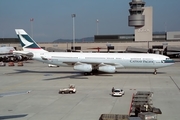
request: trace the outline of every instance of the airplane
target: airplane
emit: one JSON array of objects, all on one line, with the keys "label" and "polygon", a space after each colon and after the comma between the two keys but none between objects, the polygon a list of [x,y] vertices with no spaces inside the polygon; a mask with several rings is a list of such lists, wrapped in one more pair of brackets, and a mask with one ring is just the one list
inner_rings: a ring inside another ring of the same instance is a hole
[{"label": "airplane", "polygon": [[8,55],[13,53],[14,50],[15,52],[15,48],[14,47],[6,46],[2,46],[4,47],[0,47],[0,55]]},{"label": "airplane", "polygon": [[96,74],[99,72],[97,71],[108,73],[115,73],[116,69],[127,68],[135,68],[150,69],[154,69],[154,74],[157,74],[157,69],[160,68],[166,67],[174,64],[174,60],[173,60],[166,56],[158,54],[142,53],[93,53],[73,52],[49,52],[41,48],[23,29],[15,29],[15,31],[19,39],[23,49],[23,51],[13,51],[14,54],[22,54],[33,57],[32,58],[32,59],[45,63],[50,64],[67,67],[73,67],[75,71],[76,70],[84,73],[84,75],[91,75]]},{"label": "airplane", "polygon": [[13,52],[14,50],[15,52],[15,48],[10,46],[3,46],[1,47],[0,48],[0,61],[5,62],[14,61],[23,59],[22,58],[21,56],[14,55]]}]

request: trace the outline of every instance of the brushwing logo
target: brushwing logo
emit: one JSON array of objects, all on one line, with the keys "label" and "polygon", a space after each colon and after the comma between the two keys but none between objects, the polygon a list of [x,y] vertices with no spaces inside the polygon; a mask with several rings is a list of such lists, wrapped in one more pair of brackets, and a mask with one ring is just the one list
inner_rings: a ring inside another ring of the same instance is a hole
[{"label": "brushwing logo", "polygon": [[34,43],[27,41],[18,31],[19,36],[21,40],[25,46],[22,47],[25,48],[33,44]]}]

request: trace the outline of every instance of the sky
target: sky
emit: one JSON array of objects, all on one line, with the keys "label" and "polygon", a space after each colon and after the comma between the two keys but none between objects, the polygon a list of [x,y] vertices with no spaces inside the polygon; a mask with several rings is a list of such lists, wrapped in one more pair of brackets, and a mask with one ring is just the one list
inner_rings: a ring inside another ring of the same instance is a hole
[{"label": "sky", "polygon": [[[58,39],[73,39],[73,21],[72,14],[76,14],[76,17],[74,18],[75,34],[75,38],[79,39],[86,37],[92,37],[97,34],[97,25],[98,23],[98,34],[101,35],[134,34],[134,28],[128,26],[129,4],[133,0],[0,0],[0,38],[17,38],[14,29],[21,28],[25,30],[30,36],[33,36],[34,40],[38,42],[51,42]],[[180,6],[180,0],[143,0],[146,2],[146,6],[153,6],[153,31],[165,31],[165,29],[168,31],[180,31]],[[29,22],[31,18],[34,18],[33,22]],[[97,19],[100,21],[97,23]]]}]

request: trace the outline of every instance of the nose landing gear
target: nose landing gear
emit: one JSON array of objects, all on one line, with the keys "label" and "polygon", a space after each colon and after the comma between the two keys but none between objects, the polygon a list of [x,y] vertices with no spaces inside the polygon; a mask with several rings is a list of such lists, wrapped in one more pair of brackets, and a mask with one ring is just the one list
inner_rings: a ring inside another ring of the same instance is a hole
[{"label": "nose landing gear", "polygon": [[157,70],[155,69],[153,73],[155,76],[157,74]]}]

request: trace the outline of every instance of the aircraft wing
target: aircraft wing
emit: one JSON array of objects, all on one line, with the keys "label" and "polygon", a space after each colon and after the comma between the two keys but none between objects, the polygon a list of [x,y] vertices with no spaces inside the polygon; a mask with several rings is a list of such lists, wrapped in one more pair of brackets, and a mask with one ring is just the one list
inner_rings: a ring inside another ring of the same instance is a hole
[{"label": "aircraft wing", "polygon": [[[67,65],[73,66],[74,67],[74,71],[75,70],[86,72],[90,72],[95,69],[96,69],[100,71],[110,73],[114,73],[116,70],[116,68],[124,68],[124,66],[122,64],[109,62],[103,62],[105,63],[101,62],[62,62],[65,63]],[[48,60],[49,59],[43,56],[40,57],[44,60]]]},{"label": "aircraft wing", "polygon": [[107,66],[108,65],[113,66],[117,68],[123,68],[124,66],[118,63],[101,63],[97,66],[101,67],[99,66]]},{"label": "aircraft wing", "polygon": [[89,62],[74,62],[76,63],[68,62],[64,62],[65,64],[74,65],[78,65],[87,64],[91,64],[93,66],[98,66],[98,67],[110,65],[111,66],[113,66],[117,68],[124,68],[124,66],[118,63],[106,63],[92,62],[93,63]]},{"label": "aircraft wing", "polygon": [[23,55],[31,57],[33,56],[33,53],[32,52],[24,51],[13,51],[13,54],[19,55]]}]

